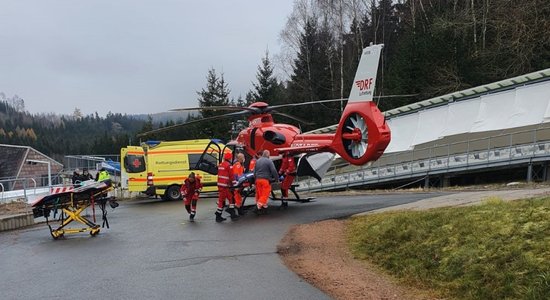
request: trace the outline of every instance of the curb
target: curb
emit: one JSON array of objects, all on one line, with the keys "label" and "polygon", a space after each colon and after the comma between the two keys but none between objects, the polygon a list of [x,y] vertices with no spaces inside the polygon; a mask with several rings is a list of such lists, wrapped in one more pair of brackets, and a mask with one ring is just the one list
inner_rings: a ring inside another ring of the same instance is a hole
[{"label": "curb", "polygon": [[20,214],[16,215],[3,217],[0,217],[0,232],[10,230],[17,229],[23,227],[29,226],[34,224],[34,219],[32,214]]}]

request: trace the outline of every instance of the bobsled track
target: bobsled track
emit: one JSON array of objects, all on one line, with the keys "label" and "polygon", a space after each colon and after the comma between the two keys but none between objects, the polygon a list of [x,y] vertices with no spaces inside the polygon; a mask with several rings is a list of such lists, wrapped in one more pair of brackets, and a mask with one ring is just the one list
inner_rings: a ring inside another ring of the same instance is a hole
[{"label": "bobsled track", "polygon": [[[532,181],[530,180],[548,180],[548,165],[550,161],[550,92],[550,69],[536,72],[422,101],[385,112],[392,136],[391,141],[382,157],[377,161],[361,167],[352,166],[341,160],[336,160],[321,182],[311,178],[300,180],[299,191],[314,191],[340,189],[351,187],[373,187],[387,185],[395,186],[420,180],[425,186],[448,186],[474,174],[491,172],[502,174],[502,169],[511,176],[510,170],[520,174],[508,179]],[[313,131],[313,133],[326,133],[335,130],[335,125]]]}]

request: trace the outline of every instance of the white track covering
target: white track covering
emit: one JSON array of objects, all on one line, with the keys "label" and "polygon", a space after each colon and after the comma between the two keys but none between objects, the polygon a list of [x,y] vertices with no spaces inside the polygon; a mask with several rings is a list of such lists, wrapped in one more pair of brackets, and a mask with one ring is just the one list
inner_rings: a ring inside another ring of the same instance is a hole
[{"label": "white track covering", "polygon": [[520,87],[510,90],[481,96],[473,99],[455,102],[439,107],[431,108],[408,115],[398,116],[387,120],[393,134],[391,141],[385,152],[389,153],[410,150],[416,145],[435,140],[443,137],[463,133],[499,130],[550,122],[550,81]]}]

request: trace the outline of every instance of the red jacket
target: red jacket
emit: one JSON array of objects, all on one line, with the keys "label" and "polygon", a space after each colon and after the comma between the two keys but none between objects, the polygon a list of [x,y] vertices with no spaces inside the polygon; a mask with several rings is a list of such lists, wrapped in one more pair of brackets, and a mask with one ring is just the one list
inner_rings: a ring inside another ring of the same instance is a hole
[{"label": "red jacket", "polygon": [[235,180],[239,179],[237,178],[243,175],[244,171],[244,166],[238,161],[234,163],[232,167],[233,171],[234,179]]},{"label": "red jacket", "polygon": [[249,168],[248,166],[249,172],[253,172],[255,168],[256,160],[255,158],[252,158],[249,163]]},{"label": "red jacket", "polygon": [[218,187],[222,187],[229,188],[231,185],[233,177],[234,177],[232,168],[231,164],[227,161],[224,160],[223,162],[219,164],[218,169],[218,179],[217,183]]},{"label": "red jacket", "polygon": [[296,175],[296,166],[294,160],[295,159],[291,156],[287,156],[289,157],[283,157],[282,159],[282,163],[279,172],[279,174],[283,175]]},{"label": "red jacket", "polygon": [[184,195],[192,195],[203,187],[200,181],[201,180],[196,177],[195,176],[195,180],[192,184],[189,180],[189,178],[185,179],[185,180],[180,189],[181,194]]}]

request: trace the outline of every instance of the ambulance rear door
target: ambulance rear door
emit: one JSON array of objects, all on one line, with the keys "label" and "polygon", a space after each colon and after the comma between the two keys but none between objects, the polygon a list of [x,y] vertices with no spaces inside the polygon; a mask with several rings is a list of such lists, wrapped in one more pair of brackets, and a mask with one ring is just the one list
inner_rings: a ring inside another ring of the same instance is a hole
[{"label": "ambulance rear door", "polygon": [[121,177],[127,178],[127,186],[129,191],[138,192],[144,192],[147,188],[147,171],[145,155],[143,148],[139,146],[129,146],[121,149],[122,173],[127,173]]}]

